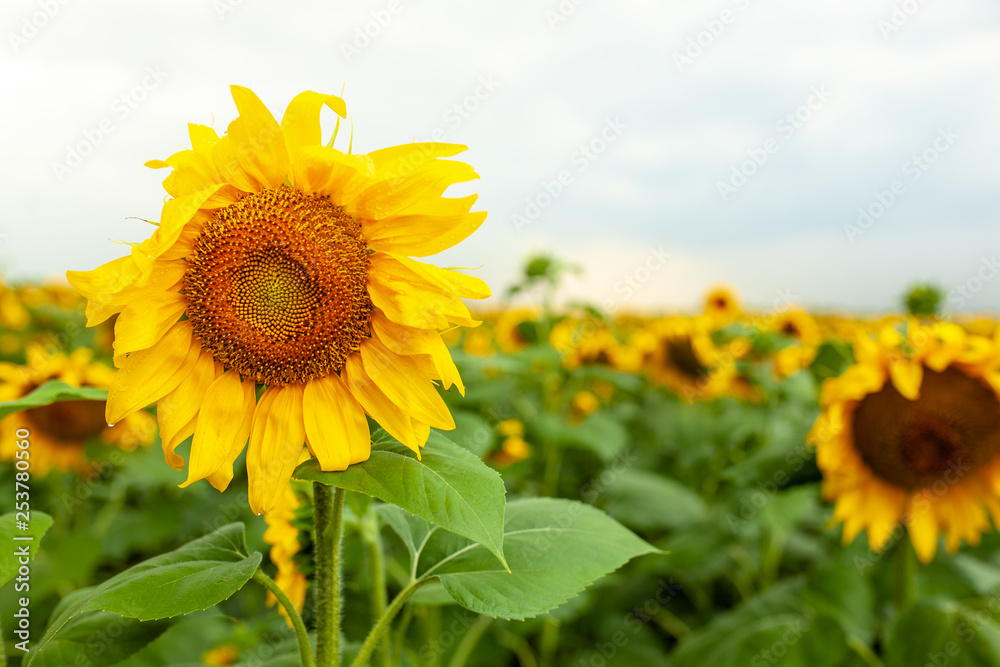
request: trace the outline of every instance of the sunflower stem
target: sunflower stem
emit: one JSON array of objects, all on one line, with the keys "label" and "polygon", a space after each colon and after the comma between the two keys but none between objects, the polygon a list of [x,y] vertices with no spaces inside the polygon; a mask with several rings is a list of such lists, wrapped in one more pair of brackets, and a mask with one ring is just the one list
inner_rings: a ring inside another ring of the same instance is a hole
[{"label": "sunflower stem", "polygon": [[900,612],[912,603],[914,596],[914,583],[916,567],[915,553],[910,543],[908,536],[904,535],[898,542],[896,546],[896,581],[895,600],[898,613]]},{"label": "sunflower stem", "polygon": [[[259,568],[253,575],[253,579],[274,595],[278,602],[286,612],[292,624],[299,647],[301,659],[303,667],[316,667],[312,654],[312,648],[309,642],[307,632],[301,617],[294,605],[280,587]],[[2,652],[2,646],[0,646],[0,652]]]},{"label": "sunflower stem", "polygon": [[[363,534],[369,553],[370,590],[373,621],[377,622],[384,614],[387,606],[386,575],[384,564],[384,551],[377,514],[369,509],[365,518]],[[390,644],[386,636],[377,647],[378,657],[376,661],[384,667],[391,667]]]},{"label": "sunflower stem", "polygon": [[341,548],[343,529],[344,490],[339,488],[334,489],[322,483],[313,482],[315,534],[314,538],[316,581],[317,623],[316,667],[339,667],[341,663],[340,649],[341,631],[341,601],[342,571]]},{"label": "sunflower stem", "polygon": [[434,580],[433,578],[421,579],[411,583],[394,598],[366,638],[351,667],[365,667],[376,647],[381,641],[395,616],[408,600],[418,589]]},{"label": "sunflower stem", "polygon": [[464,667],[483,634],[490,626],[494,619],[486,616],[480,616],[477,620],[467,631],[462,637],[449,662],[447,667]]}]

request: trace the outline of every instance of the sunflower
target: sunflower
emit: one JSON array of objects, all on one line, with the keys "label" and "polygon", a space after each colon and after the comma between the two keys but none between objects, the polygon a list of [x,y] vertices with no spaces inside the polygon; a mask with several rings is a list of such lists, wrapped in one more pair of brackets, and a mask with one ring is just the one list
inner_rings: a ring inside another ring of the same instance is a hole
[{"label": "sunflower", "polygon": [[[274,581],[288,597],[298,611],[302,610],[306,596],[307,584],[306,576],[300,571],[294,558],[301,548],[298,529],[293,525],[295,511],[301,504],[290,484],[279,497],[275,505],[265,518],[268,527],[263,536],[264,542],[271,545],[270,558],[278,569]],[[270,591],[267,596],[267,603],[269,607],[277,604],[277,598]],[[291,622],[284,608],[279,606],[279,611],[291,628]]]},{"label": "sunflower", "polygon": [[887,326],[876,337],[862,336],[855,343],[856,364],[824,383],[821,396],[823,410],[808,438],[817,448],[817,462],[824,475],[823,496],[835,502],[833,521],[844,523],[843,540],[848,544],[864,528],[873,551],[883,549],[899,522],[906,525],[918,558],[927,563],[934,557],[940,533],[946,533],[947,550],[954,552],[963,540],[974,545],[989,526],[988,511],[995,524],[1000,520],[1000,363],[1000,348],[994,340],[966,334],[958,325],[944,322],[923,325],[911,320],[904,335]]},{"label": "sunflower", "polygon": [[823,342],[819,327],[815,321],[808,313],[798,310],[794,310],[781,313],[776,317],[772,327],[775,332],[794,340],[793,344],[783,348],[774,355],[773,361],[775,372],[778,377],[786,377],[799,370],[807,367],[814,361],[819,345]]},{"label": "sunflower", "polygon": [[491,291],[480,279],[411,259],[435,254],[461,241],[481,225],[486,212],[469,212],[477,197],[443,198],[448,186],[479,178],[469,165],[448,159],[466,148],[452,143],[413,143],[359,155],[341,151],[321,143],[320,110],[326,105],[343,119],[347,111],[341,98],[307,91],[293,98],[279,124],[251,90],[233,85],[232,92],[239,114],[222,137],[208,126],[188,125],[192,148],[146,166],[173,169],[163,183],[169,195],[156,230],[127,255],[88,272],[67,272],[71,284],[87,298],[88,325],[96,325],[116,313],[114,352],[118,368],[107,404],[107,422],[113,423],[156,401],[166,461],[178,471],[185,463],[174,449],[193,435],[185,486],[203,478],[222,491],[233,478],[233,463],[247,443],[250,506],[259,514],[273,507],[287,485],[304,441],[324,471],[341,470],[370,456],[369,415],[398,440],[419,454],[431,427],[452,429],[455,423],[431,380],[465,389],[439,332],[454,325],[477,326],[462,298],[486,298]]},{"label": "sunflower", "polygon": [[749,349],[741,338],[724,347],[717,347],[711,338],[712,322],[706,315],[694,318],[680,317],[667,317],[659,320],[652,325],[657,342],[646,363],[646,367],[654,383],[670,388],[686,400],[708,399],[732,393],[738,376],[735,361],[745,355]]},{"label": "sunflower", "polygon": [[739,301],[734,292],[727,287],[719,286],[714,288],[706,295],[704,303],[704,314],[711,319],[715,327],[721,327],[734,321],[740,316],[741,312]]},{"label": "sunflower", "polygon": [[501,447],[501,451],[493,455],[492,459],[497,465],[506,466],[528,458],[531,453],[531,447],[524,439],[524,427],[522,421],[515,419],[507,419],[498,423],[496,429],[499,434],[504,437]]},{"label": "sunflower", "polygon": [[537,336],[534,328],[539,316],[537,312],[526,309],[514,309],[502,312],[496,319],[493,329],[497,344],[501,351],[508,354],[516,353],[531,344]]},{"label": "sunflower", "polygon": [[[151,444],[155,436],[154,418],[147,412],[136,412],[113,427],[107,425],[104,418],[105,406],[101,401],[70,400],[16,412],[0,422],[0,460],[13,460],[15,453],[15,432],[24,428],[30,432],[32,470],[40,476],[52,470],[85,472],[91,468],[84,454],[84,444],[91,439],[99,439],[125,449]],[[104,364],[93,362],[91,350],[79,349],[69,354],[50,353],[36,343],[27,347],[28,363],[23,366],[0,362],[0,401],[12,401],[27,395],[47,381],[60,380],[72,386],[106,388],[111,385],[115,371]]]}]

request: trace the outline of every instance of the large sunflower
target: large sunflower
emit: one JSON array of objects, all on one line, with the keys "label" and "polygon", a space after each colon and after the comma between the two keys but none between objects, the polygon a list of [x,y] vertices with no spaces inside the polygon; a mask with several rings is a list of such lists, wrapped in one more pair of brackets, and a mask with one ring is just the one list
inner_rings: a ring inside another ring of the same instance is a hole
[{"label": "large sunflower", "polygon": [[[30,432],[32,470],[40,476],[52,470],[85,472],[92,468],[85,455],[84,447],[88,440],[99,439],[124,449],[151,444],[155,436],[155,425],[152,415],[138,410],[111,428],[104,420],[105,405],[96,401],[76,400],[60,402],[17,412],[0,421],[0,460],[13,460],[17,451],[15,433],[22,428]],[[59,380],[75,387],[109,388],[115,373],[114,369],[93,360],[91,350],[78,349],[68,355],[49,351],[37,344],[29,344],[27,348],[27,365],[0,363],[0,401],[10,401],[26,396],[49,380]]]},{"label": "large sunflower", "polygon": [[975,545],[989,525],[987,509],[997,524],[1000,519],[1000,377],[997,371],[1000,348],[991,339],[967,335],[958,325],[942,322],[926,325],[910,322],[905,337],[888,326],[875,337],[861,336],[855,344],[856,364],[824,384],[821,397],[822,413],[808,437],[817,448],[817,462],[824,475],[824,496],[835,501],[834,520],[844,523],[843,541],[850,543],[863,528],[874,551],[883,548],[899,523],[906,524],[914,547],[922,562],[933,559],[940,533],[945,532],[947,550],[954,552],[963,540]]},{"label": "large sunflower", "polygon": [[339,97],[304,91],[292,100],[279,123],[251,90],[233,85],[232,92],[239,114],[221,138],[211,127],[188,125],[192,147],[148,166],[173,168],[163,185],[171,196],[151,237],[133,247],[131,254],[88,272],[68,272],[69,280],[87,299],[88,326],[116,314],[114,358],[119,368],[107,404],[107,422],[114,423],[155,401],[166,460],[177,470],[185,464],[174,448],[193,434],[186,485],[204,478],[219,490],[227,487],[233,476],[232,464],[250,438],[247,456],[250,505],[258,514],[270,510],[286,487],[304,441],[323,470],[341,470],[371,455],[367,413],[403,444],[419,452],[432,426],[449,430],[455,424],[431,380],[464,388],[439,332],[453,325],[477,326],[461,298],[484,298],[491,293],[480,279],[410,259],[435,254],[461,241],[481,225],[486,212],[469,212],[477,197],[443,198],[448,186],[479,177],[467,163],[443,159],[465,150],[463,145],[418,142],[355,156],[321,143],[320,112],[324,105],[346,118],[345,104]]}]

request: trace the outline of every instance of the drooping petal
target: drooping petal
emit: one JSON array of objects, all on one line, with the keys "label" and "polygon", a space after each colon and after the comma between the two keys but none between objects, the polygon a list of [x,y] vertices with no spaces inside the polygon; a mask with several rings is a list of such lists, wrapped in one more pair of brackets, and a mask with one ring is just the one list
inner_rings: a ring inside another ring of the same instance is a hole
[{"label": "drooping petal", "polygon": [[397,354],[406,355],[426,355],[430,357],[436,370],[435,378],[441,381],[445,389],[449,389],[453,384],[457,386],[460,393],[464,396],[465,388],[451,355],[440,334],[433,330],[408,327],[394,323],[380,309],[374,309],[371,319],[373,333],[384,345]]},{"label": "drooping petal", "polygon": [[420,449],[425,443],[429,433],[429,427],[418,423],[391,401],[371,379],[364,370],[359,354],[351,354],[347,359],[341,374],[351,393],[378,424],[397,440],[419,455]]},{"label": "drooping petal", "polygon": [[384,312],[389,319],[399,324],[426,329],[445,329],[452,323],[464,326],[477,326],[479,322],[473,319],[467,307],[455,292],[432,282],[409,266],[386,253],[376,252],[370,256],[369,291],[373,304]]},{"label": "drooping petal", "polygon": [[158,400],[176,388],[195,367],[202,348],[193,335],[190,321],[180,321],[175,324],[155,346],[133,353],[126,359],[124,367],[116,374],[109,391],[106,409],[106,419],[109,424],[115,424],[126,416]]},{"label": "drooping petal", "polygon": [[166,463],[176,470],[181,470],[185,464],[183,458],[174,453],[179,444],[194,433],[197,416],[208,388],[216,377],[218,364],[214,360],[210,351],[203,349],[191,373],[172,391],[158,401],[156,413]]},{"label": "drooping petal", "polygon": [[360,354],[364,371],[390,400],[412,417],[434,427],[448,430],[453,429],[455,425],[447,406],[429,379],[421,373],[413,357],[397,355],[374,338],[362,340]]},{"label": "drooping petal", "polygon": [[353,396],[338,375],[332,374],[306,383],[304,390],[303,405],[306,438],[310,449],[324,471],[345,470],[349,465],[367,460],[370,455],[370,436],[368,424],[363,408]]},{"label": "drooping petal", "polygon": [[[251,381],[242,381],[235,371],[227,371],[218,376],[206,390],[195,430],[191,448],[188,476],[182,487],[220,472],[225,482],[220,490],[224,489],[232,478],[232,465],[246,444],[249,436],[255,405],[255,384]],[[212,484],[217,487],[221,480],[217,479]]]},{"label": "drooping petal", "polygon": [[305,441],[305,430],[303,416],[303,385],[286,385],[281,387],[271,386],[264,392],[254,412],[247,458],[250,504],[253,511],[259,514],[265,513],[271,509],[290,480]]}]

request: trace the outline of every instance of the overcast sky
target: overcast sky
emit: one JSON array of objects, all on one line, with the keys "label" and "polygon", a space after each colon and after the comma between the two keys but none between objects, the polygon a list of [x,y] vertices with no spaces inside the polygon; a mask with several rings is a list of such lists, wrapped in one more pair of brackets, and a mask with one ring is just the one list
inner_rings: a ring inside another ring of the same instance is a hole
[{"label": "overcast sky", "polygon": [[762,0],[469,2],[425,0],[367,0],[352,3],[237,0],[130,2],[123,0],[4,0],[0,8],[0,184],[0,265],[7,276],[41,278],[93,267],[124,253],[107,239],[143,240],[151,229],[137,218],[159,219],[164,172],[143,168],[146,160],[165,157],[187,144],[186,122],[210,124],[221,132],[235,115],[229,84],[249,85],[278,117],[297,91],[342,92],[353,118],[356,153],[438,135],[470,147],[462,156],[482,177],[453,193],[478,192],[488,220],[470,240],[439,256],[442,266],[473,266],[500,294],[530,251],[548,250],[587,269],[566,293],[624,309],[692,307],[712,284],[729,283],[752,305],[764,307],[785,297],[815,308],[888,309],[910,282],[928,279],[944,287],[951,310],[1000,310],[1000,190],[997,186],[1000,137],[1000,6],[993,0]]}]

